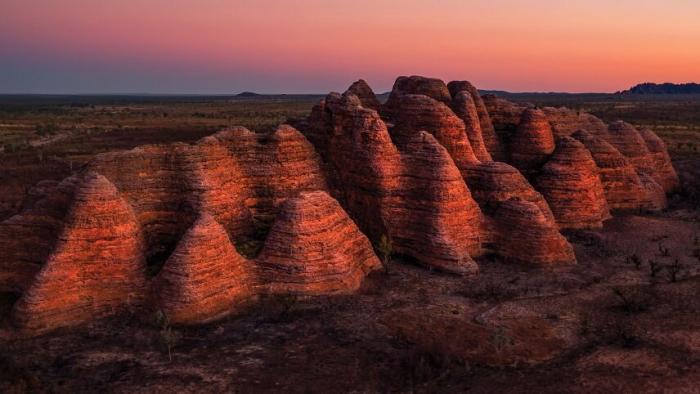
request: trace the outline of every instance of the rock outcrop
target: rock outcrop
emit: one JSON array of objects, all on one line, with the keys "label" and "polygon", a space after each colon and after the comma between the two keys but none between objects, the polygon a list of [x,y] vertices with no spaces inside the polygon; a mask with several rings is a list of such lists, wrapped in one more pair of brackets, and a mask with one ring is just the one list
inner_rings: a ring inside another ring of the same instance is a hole
[{"label": "rock outcrop", "polygon": [[373,91],[364,79],[360,79],[352,84],[348,89],[348,91],[358,97],[363,107],[377,111],[379,111],[381,107],[381,104]]},{"label": "rock outcrop", "polygon": [[591,154],[599,170],[600,177],[610,209],[621,210],[637,210],[647,205],[647,193],[635,169],[623,155],[614,147],[604,140],[596,137],[584,130],[579,130],[572,134],[572,137],[580,141]]},{"label": "rock outcrop", "polygon": [[465,91],[461,91],[455,95],[451,103],[451,107],[456,115],[465,123],[465,130],[472,149],[477,159],[482,162],[492,161],[492,158],[487,148],[483,138],[482,130],[475,103],[472,95]]},{"label": "rock outcrop", "polygon": [[142,302],[146,283],[143,247],[135,214],[129,205],[119,194],[116,188],[103,176],[92,172],[85,174],[77,191],[55,249],[29,288],[18,301],[14,308],[13,321],[21,330],[39,333],[58,327],[78,324],[118,312]]},{"label": "rock outcrop", "polygon": [[63,222],[73,199],[78,178],[72,175],[59,183],[43,182],[30,191],[31,202],[18,214],[0,223],[0,291],[13,292],[21,292],[27,289],[36,275],[55,247],[59,234],[63,227]]},{"label": "rock outcrop", "polygon": [[666,193],[678,189],[678,180],[663,142],[652,132],[619,121],[607,127],[592,115],[565,109],[536,109],[487,95],[484,100],[468,81],[453,81],[447,86],[440,80],[415,76],[398,78],[387,103],[382,106],[366,82],[358,80],[344,94],[332,93],[314,107],[308,119],[263,134],[236,127],[216,133],[193,144],[148,145],[127,151],[102,154],[73,176],[61,182],[42,182],[31,192],[20,214],[0,222],[0,291],[22,294],[12,311],[12,322],[25,333],[39,333],[130,310],[159,309],[175,324],[196,324],[215,320],[234,312],[263,294],[313,295],[351,292],[359,287],[364,276],[381,265],[371,246],[385,237],[392,241],[393,252],[440,271],[465,275],[478,274],[476,259],[486,253],[517,263],[548,265],[575,262],[574,250],[559,230],[600,228],[612,210],[657,210],[666,207]]},{"label": "rock outcrop", "polygon": [[527,176],[535,174],[547,160],[554,151],[555,147],[554,137],[550,126],[545,114],[541,110],[535,109],[526,109],[522,114],[520,122],[514,134],[511,136],[509,146],[511,164]]},{"label": "rock outcrop", "polygon": [[152,295],[156,308],[164,313],[172,324],[188,324],[201,323],[218,319],[235,311],[235,307],[252,296],[254,282],[254,264],[237,253],[224,228],[209,213],[203,213],[195,222],[191,228],[186,232],[154,281]]},{"label": "rock outcrop", "polygon": [[345,212],[337,201],[323,191],[301,193],[298,197],[288,199],[283,206],[266,240],[265,245],[257,260],[264,281],[263,291],[275,294],[322,294],[343,293],[356,290],[367,273],[380,267],[380,263],[373,251],[370,242]]},{"label": "rock outcrop", "polygon": [[598,137],[603,137],[607,131],[607,126],[602,120],[591,114],[579,110],[579,111],[563,107],[557,108],[549,107],[545,107],[541,109],[545,114],[552,128],[553,133],[557,137],[569,136],[578,130],[585,130],[591,134]]},{"label": "rock outcrop", "polygon": [[417,95],[423,95],[448,105],[451,100],[450,91],[442,80],[435,78],[431,78],[419,76],[401,76],[396,79],[391,92],[384,109],[390,114],[393,110],[400,106],[399,100],[402,96],[410,94]]},{"label": "rock outcrop", "polygon": [[548,203],[560,228],[567,229],[601,228],[604,220],[608,219],[610,215],[602,184],[599,175],[599,171],[589,151],[578,141],[570,137],[563,137],[558,141],[556,149],[549,161],[544,165],[536,182],[536,187],[542,194]]},{"label": "rock outcrop", "polygon": [[467,81],[452,81],[448,84],[448,88],[454,100],[460,92],[466,91],[470,94],[474,102],[479,120],[484,143],[490,155],[494,160],[503,161],[506,157],[503,142],[497,134],[489,112],[483,100],[476,87]]},{"label": "rock outcrop", "polygon": [[514,198],[533,203],[538,206],[546,219],[551,223],[555,223],[554,217],[547,202],[540,193],[536,191],[519,171],[506,163],[498,162],[488,162],[472,167],[466,180],[472,194],[481,207],[484,213],[494,216],[501,204]]},{"label": "rock outcrop", "polygon": [[409,143],[422,131],[426,131],[432,134],[448,151],[459,168],[463,170],[479,162],[473,150],[465,128],[464,122],[446,105],[423,95],[406,94],[399,97],[399,106],[393,113],[394,126],[390,130],[391,137],[399,148]]},{"label": "rock outcrop", "polygon": [[[377,243],[383,234],[391,238],[396,252],[408,255],[429,266],[456,273],[474,273],[477,268],[470,257],[480,254],[479,230],[481,214],[477,205],[471,197],[458,169],[448,151],[431,135],[414,126],[418,121],[432,127],[449,126],[443,135],[446,141],[458,141],[468,148],[468,143],[462,122],[453,114],[447,119],[420,109],[421,105],[440,110],[443,116],[451,113],[448,107],[424,95],[403,95],[401,99],[415,104],[417,114],[401,118],[395,137],[397,145],[393,143],[385,124],[376,112],[363,108],[356,96],[348,92],[343,95],[332,93],[312,111],[306,134],[324,158],[334,194],[364,232]],[[476,161],[472,153],[470,159]]]},{"label": "rock outcrop", "polygon": [[643,129],[639,132],[646,143],[654,169],[650,175],[663,188],[666,193],[677,191],[680,187],[680,183],[679,178],[673,166],[665,144],[651,129]]},{"label": "rock outcrop", "polygon": [[515,197],[500,204],[495,216],[496,230],[494,243],[500,254],[507,260],[531,264],[533,263],[545,265],[576,262],[575,256],[572,248],[565,237],[561,235],[557,227],[535,202],[526,201]]}]

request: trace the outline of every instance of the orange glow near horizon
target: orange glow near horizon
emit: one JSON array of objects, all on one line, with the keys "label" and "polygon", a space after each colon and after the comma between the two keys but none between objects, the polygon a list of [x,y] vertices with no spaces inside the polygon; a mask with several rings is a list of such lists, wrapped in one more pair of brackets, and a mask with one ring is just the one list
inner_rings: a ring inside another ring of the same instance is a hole
[{"label": "orange glow near horizon", "polygon": [[228,93],[244,90],[263,92],[320,92],[343,89],[355,79],[366,78],[377,91],[388,90],[397,75],[418,74],[450,79],[469,79],[481,88],[520,91],[618,91],[640,82],[700,82],[700,3],[694,0],[665,1],[621,0],[613,4],[603,0],[577,1],[527,1],[505,0],[479,1],[435,0],[329,2],[316,0],[286,1],[177,0],[105,1],[71,0],[4,0],[0,9],[0,92],[22,91],[41,92],[110,92],[114,91],[179,93]]}]

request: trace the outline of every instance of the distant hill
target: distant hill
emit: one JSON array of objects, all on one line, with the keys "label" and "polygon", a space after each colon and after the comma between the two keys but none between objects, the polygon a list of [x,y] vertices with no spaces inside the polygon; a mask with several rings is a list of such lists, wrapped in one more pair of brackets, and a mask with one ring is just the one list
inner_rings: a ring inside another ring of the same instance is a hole
[{"label": "distant hill", "polygon": [[624,94],[700,94],[700,84],[696,83],[685,83],[681,84],[667,83],[658,84],[654,83],[642,83],[620,93]]},{"label": "distant hill", "polygon": [[256,93],[248,91],[244,91],[234,96],[236,97],[243,98],[254,98],[262,96],[261,94]]}]

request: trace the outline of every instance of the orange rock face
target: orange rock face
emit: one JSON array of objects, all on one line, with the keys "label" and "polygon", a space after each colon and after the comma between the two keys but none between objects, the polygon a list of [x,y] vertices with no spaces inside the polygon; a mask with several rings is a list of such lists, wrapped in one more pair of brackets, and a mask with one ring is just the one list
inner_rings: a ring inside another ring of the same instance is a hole
[{"label": "orange rock face", "polygon": [[559,108],[547,107],[541,108],[551,125],[554,135],[558,137],[568,136],[579,130],[585,130],[594,136],[601,137],[605,135],[607,131],[607,127],[603,121],[591,114],[563,107]]},{"label": "orange rock face", "polygon": [[601,181],[605,191],[606,199],[610,208],[620,210],[636,210],[646,206],[647,193],[635,169],[623,155],[614,147],[602,139],[596,137],[584,130],[576,131],[572,136],[584,144],[591,154],[599,170]]},{"label": "orange rock face", "polygon": [[572,248],[564,236],[559,233],[558,228],[536,203],[519,199],[516,197],[502,203],[497,210],[495,218],[496,226],[495,245],[499,252],[505,259],[518,262],[544,264],[543,265],[575,262],[575,256]]},{"label": "orange rock face", "polygon": [[370,243],[366,236],[362,234],[337,201],[324,192],[303,192],[297,197],[286,200],[257,260],[263,279],[262,291],[273,293],[312,294],[325,294],[349,292],[358,288],[367,273],[380,267],[380,263],[373,251]]},{"label": "orange rock face", "polygon": [[352,84],[348,89],[348,91],[358,97],[363,107],[377,111],[381,110],[380,109],[381,105],[375,94],[365,80],[361,79]]},{"label": "orange rock face", "polygon": [[422,131],[426,131],[432,134],[448,151],[459,168],[464,169],[479,162],[472,148],[466,132],[464,122],[446,105],[423,95],[406,94],[401,96],[399,100],[399,106],[393,113],[394,126],[390,131],[393,140],[400,147],[406,144]]},{"label": "orange rock face", "polygon": [[490,155],[494,160],[503,161],[506,157],[504,145],[500,138],[497,134],[489,112],[483,100],[476,87],[467,81],[453,81],[448,84],[448,88],[454,100],[460,92],[466,91],[470,94],[474,102],[479,120],[484,143]]},{"label": "orange rock face", "polygon": [[[618,121],[607,127],[595,116],[560,108],[536,109],[486,95],[484,101],[473,84],[457,80],[446,86],[441,80],[414,76],[397,78],[388,102],[382,107],[367,83],[359,79],[343,94],[331,93],[313,109],[308,119],[298,122],[301,132],[287,124],[268,134],[258,134],[237,126],[189,144],[150,145],[127,151],[102,154],[79,173],[59,183],[45,182],[36,186],[21,213],[0,224],[0,291],[23,292],[11,315],[15,326],[30,334],[88,321],[134,307],[160,309],[176,324],[196,324],[222,318],[261,294],[314,294],[345,293],[357,289],[365,275],[381,265],[371,246],[385,236],[391,239],[394,253],[410,256],[428,267],[457,274],[477,274],[476,258],[488,251],[508,261],[544,265],[576,262],[573,250],[559,229],[598,228],[609,216],[609,209],[663,209],[667,203],[665,193],[678,188],[678,180],[663,142],[653,133]],[[262,251],[247,249],[254,242]]]},{"label": "orange rock face", "polygon": [[[357,97],[350,93],[342,95],[331,94],[313,110],[306,133],[329,165],[328,171],[334,193],[360,227],[377,243],[383,234],[390,237],[397,252],[413,256],[424,264],[447,271],[459,273],[473,273],[477,269],[470,256],[480,253],[479,229],[481,215],[448,151],[431,135],[410,127],[414,121],[425,121],[420,117],[415,120],[404,120],[398,146],[394,145],[385,124],[375,112],[362,107]],[[412,100],[419,104],[427,103],[432,108],[438,107],[448,113],[449,108],[425,96],[414,95]],[[463,132],[463,123],[452,113],[452,131]],[[428,120],[440,122],[441,118],[433,116]],[[468,144],[465,134],[461,134],[462,141]]]},{"label": "orange rock face", "polygon": [[680,182],[677,174],[673,166],[665,144],[654,132],[648,129],[642,129],[640,133],[645,142],[650,153],[650,158],[653,163],[654,170],[650,175],[667,193],[675,191],[680,187]]},{"label": "orange rock face", "polygon": [[467,178],[467,183],[474,197],[487,215],[494,215],[501,204],[514,198],[533,203],[539,207],[544,217],[551,223],[555,223],[554,217],[549,206],[541,194],[535,190],[519,171],[506,163],[498,162],[489,162],[477,165],[471,169]]},{"label": "orange rock face", "polygon": [[411,94],[420,95],[424,95],[447,105],[451,100],[450,92],[444,82],[438,79],[419,76],[401,76],[396,79],[389,97],[383,109],[390,115],[394,109],[401,107],[399,101],[402,96]]},{"label": "orange rock face", "polygon": [[29,288],[16,304],[13,313],[13,322],[22,330],[33,332],[43,332],[57,327],[79,324],[110,314],[141,303],[145,289],[145,268],[139,227],[133,211],[114,186],[104,177],[95,173],[87,173],[77,191],[56,247]]},{"label": "orange rock face", "polygon": [[465,123],[465,130],[472,149],[477,159],[483,162],[492,161],[492,158],[486,147],[483,137],[481,127],[475,103],[473,98],[469,92],[463,91],[456,94],[453,99],[451,106],[454,112]]},{"label": "orange rock face", "polygon": [[224,228],[210,215],[204,212],[186,233],[157,276],[154,280],[153,293],[156,308],[166,314],[172,324],[186,324],[201,323],[217,319],[232,313],[236,307],[252,295],[254,280],[254,264],[237,253]]},{"label": "orange rock face", "polygon": [[609,210],[596,164],[588,150],[578,141],[570,137],[563,137],[558,141],[556,150],[550,159],[543,167],[536,183],[536,187],[546,199],[550,206],[557,222],[561,229],[601,228],[604,220],[610,217]]},{"label": "orange rock face", "polygon": [[541,110],[533,109],[526,109],[522,114],[520,122],[515,132],[510,139],[510,151],[511,163],[527,176],[537,172],[553,152],[555,148],[554,137],[550,126],[545,114]]},{"label": "orange rock face", "polygon": [[634,126],[622,121],[618,121],[611,123],[608,127],[608,132],[606,135],[607,141],[621,152],[625,156],[630,159],[633,165],[639,169],[643,169],[648,164],[644,162],[649,156],[649,151],[645,141]]},{"label": "orange rock face", "polygon": [[35,201],[31,203],[20,213],[0,223],[0,291],[19,292],[26,290],[41,267],[55,247],[58,236],[63,226],[63,222],[74,195],[77,177],[69,177],[57,184],[52,183],[40,185],[32,190],[30,195]]}]

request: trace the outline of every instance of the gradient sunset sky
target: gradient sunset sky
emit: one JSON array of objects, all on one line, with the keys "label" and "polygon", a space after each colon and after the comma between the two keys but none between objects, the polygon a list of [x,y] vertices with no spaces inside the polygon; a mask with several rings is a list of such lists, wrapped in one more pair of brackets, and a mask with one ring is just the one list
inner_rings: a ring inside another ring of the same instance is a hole
[{"label": "gradient sunset sky", "polygon": [[342,91],[354,80],[364,77],[377,92],[388,91],[397,75],[419,74],[446,79],[468,79],[483,89],[498,89],[514,91],[617,91],[640,82],[700,82],[700,0],[592,0],[582,1],[552,0],[498,0],[480,1],[458,0],[355,0],[351,1],[313,0],[283,1],[261,0],[0,0],[0,93],[174,93],[229,94],[246,90],[264,93],[324,93],[331,90]]}]

